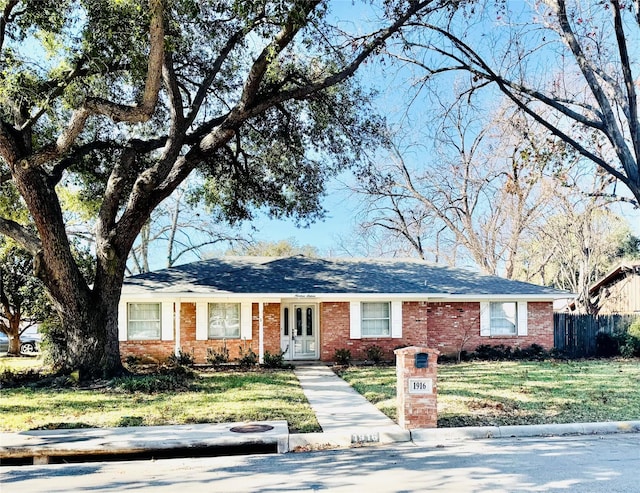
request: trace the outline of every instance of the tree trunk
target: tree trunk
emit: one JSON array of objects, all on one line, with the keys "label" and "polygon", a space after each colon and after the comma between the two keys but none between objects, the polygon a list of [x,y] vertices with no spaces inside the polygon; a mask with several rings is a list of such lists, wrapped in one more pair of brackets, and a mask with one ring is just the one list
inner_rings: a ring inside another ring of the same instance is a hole
[{"label": "tree trunk", "polygon": [[70,300],[63,309],[58,310],[61,326],[59,331],[55,330],[50,336],[53,346],[53,358],[56,363],[56,369],[64,373],[79,371],[81,379],[106,378],[123,374],[125,370],[121,364],[118,337],[118,307],[120,290],[112,290],[107,294],[98,294],[99,290],[95,290],[88,303],[72,301],[84,299],[82,296],[70,296]]},{"label": "tree trunk", "polygon": [[21,317],[20,313],[14,314],[6,314],[5,312],[5,317],[7,317],[8,323],[5,327],[7,330],[8,344],[9,342],[7,354],[9,356],[20,356],[21,352],[20,351],[20,321]]},{"label": "tree trunk", "polygon": [[112,248],[98,231],[96,240],[97,257],[96,274],[92,288],[88,285],[75,260],[66,234],[63,216],[53,185],[49,183],[44,173],[28,167],[14,167],[15,183],[31,210],[41,243],[41,249],[34,255],[34,273],[43,281],[59,316],[61,327],[52,329],[50,334],[52,358],[57,370],[66,373],[79,370],[81,378],[102,378],[122,374],[124,370],[120,357],[118,338],[118,306],[128,249],[131,245],[144,220],[118,239],[121,243],[121,253]]}]

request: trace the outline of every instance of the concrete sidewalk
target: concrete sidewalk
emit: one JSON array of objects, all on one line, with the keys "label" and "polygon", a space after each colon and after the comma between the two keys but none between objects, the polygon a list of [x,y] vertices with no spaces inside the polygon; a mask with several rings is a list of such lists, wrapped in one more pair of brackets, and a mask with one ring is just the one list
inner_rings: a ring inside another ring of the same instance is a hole
[{"label": "concrete sidewalk", "polygon": [[346,382],[325,365],[318,364],[310,366],[297,366],[294,371],[323,431],[323,434],[299,434],[291,435],[289,445],[291,450],[329,446],[344,446],[380,443],[390,443],[411,441],[410,432],[401,428],[358,393]]},{"label": "concrete sidewalk", "polygon": [[10,462],[19,459],[32,459],[34,464],[47,464],[54,460],[67,460],[73,457],[90,457],[94,460],[109,456],[122,456],[125,461],[127,456],[137,454],[154,453],[160,455],[170,451],[196,455],[203,449],[244,447],[283,453],[288,451],[289,427],[286,421],[268,421],[257,423],[231,423],[136,427],[64,429],[30,431],[15,433],[0,433],[0,462]]}]

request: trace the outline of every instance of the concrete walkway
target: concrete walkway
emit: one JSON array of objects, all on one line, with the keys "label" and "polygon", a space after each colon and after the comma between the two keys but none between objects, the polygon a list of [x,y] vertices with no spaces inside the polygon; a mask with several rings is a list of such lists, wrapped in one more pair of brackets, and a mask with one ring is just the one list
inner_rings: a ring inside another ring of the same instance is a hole
[{"label": "concrete walkway", "polygon": [[345,381],[339,377],[329,368],[323,365],[315,366],[300,366],[295,368],[294,372],[300,383],[306,397],[315,413],[323,432],[334,432],[352,428],[397,426],[394,422],[358,393]]},{"label": "concrete walkway", "polygon": [[347,383],[336,375],[329,367],[320,364],[310,366],[304,365],[296,367],[294,371],[323,431],[323,434],[299,434],[290,436],[290,449],[322,446],[329,443],[339,446],[374,443],[387,443],[411,441],[410,432],[401,428],[358,393]]}]

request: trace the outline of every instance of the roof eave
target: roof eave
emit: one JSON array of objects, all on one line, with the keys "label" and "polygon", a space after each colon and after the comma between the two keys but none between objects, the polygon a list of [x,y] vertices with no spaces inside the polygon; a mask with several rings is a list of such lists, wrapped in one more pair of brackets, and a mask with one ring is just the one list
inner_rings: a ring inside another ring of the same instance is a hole
[{"label": "roof eave", "polygon": [[476,301],[505,300],[552,301],[557,299],[576,298],[575,293],[558,293],[520,294],[510,293],[482,294],[421,293],[298,293],[261,293],[257,292],[249,293],[239,293],[223,291],[196,292],[182,291],[156,290],[123,291],[122,298],[170,298],[179,299],[240,298],[244,299],[249,298],[257,300],[305,299],[309,300],[316,299],[328,300],[361,299],[378,299],[428,301]]}]

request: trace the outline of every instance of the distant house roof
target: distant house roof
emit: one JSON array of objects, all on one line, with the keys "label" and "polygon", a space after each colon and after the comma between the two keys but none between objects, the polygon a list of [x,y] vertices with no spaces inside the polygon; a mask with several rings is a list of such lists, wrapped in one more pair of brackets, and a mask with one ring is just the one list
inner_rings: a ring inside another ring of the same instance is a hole
[{"label": "distant house roof", "polygon": [[627,274],[631,274],[635,273],[640,275],[640,261],[630,261],[628,262],[623,262],[609,272],[590,287],[589,293],[593,295],[597,294],[600,289],[613,283],[618,281],[618,280],[627,276]]},{"label": "distant house roof", "polygon": [[352,294],[410,294],[426,296],[527,296],[538,299],[565,298],[571,294],[552,288],[485,275],[473,271],[436,265],[413,259],[361,259],[313,258],[301,256],[287,257],[224,257],[201,261],[130,277],[124,280],[123,294],[157,293],[172,294],[184,293],[289,295],[306,294],[313,295]]}]

